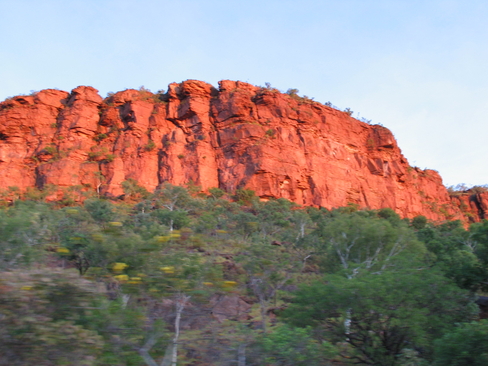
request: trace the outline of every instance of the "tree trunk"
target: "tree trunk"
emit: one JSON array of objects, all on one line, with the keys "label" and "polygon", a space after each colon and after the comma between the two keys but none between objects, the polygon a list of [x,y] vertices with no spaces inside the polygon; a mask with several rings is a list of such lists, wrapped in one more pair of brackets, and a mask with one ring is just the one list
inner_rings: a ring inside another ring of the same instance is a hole
[{"label": "tree trunk", "polygon": [[146,362],[147,366],[158,366],[156,362],[154,360],[149,353],[149,351],[156,343],[159,336],[155,334],[152,334],[147,340],[143,347],[139,349],[138,350],[139,353],[144,360]]},{"label": "tree trunk", "polygon": [[260,299],[260,308],[261,312],[262,324],[263,332],[265,332],[267,331],[267,327],[266,323],[267,319],[267,301],[263,300],[265,299]]},{"label": "tree trunk", "polygon": [[238,366],[246,366],[246,356],[245,352],[246,348],[246,344],[243,343],[239,345],[238,350]]},{"label": "tree trunk", "polygon": [[190,298],[190,296],[184,295],[179,295],[176,301],[176,306],[175,329],[175,334],[173,340],[172,354],[171,361],[171,366],[177,366],[177,356],[178,350],[177,346],[180,333],[180,327],[181,315],[183,311],[186,304]]}]

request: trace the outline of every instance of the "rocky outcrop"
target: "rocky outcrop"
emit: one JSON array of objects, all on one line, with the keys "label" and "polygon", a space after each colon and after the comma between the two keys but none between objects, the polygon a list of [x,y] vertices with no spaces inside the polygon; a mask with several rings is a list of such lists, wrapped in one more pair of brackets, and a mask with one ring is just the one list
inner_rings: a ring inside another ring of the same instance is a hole
[{"label": "rocky outcrop", "polygon": [[115,197],[123,194],[121,183],[131,178],[151,191],[166,181],[176,185],[192,183],[204,190],[216,187],[232,192],[240,188],[252,189],[262,200],[283,197],[303,205],[312,205],[330,208],[354,204],[372,209],[390,207],[406,218],[422,214],[433,220],[458,219],[477,221],[484,216],[488,206],[488,194],[468,195],[451,198],[436,171],[410,167],[391,132],[384,127],[360,122],[347,113],[296,95],[283,94],[274,89],[257,87],[246,83],[226,80],[220,81],[218,89],[202,81],[188,80],[181,83],[170,84],[166,94],[154,94],[146,90],[126,90],[102,99],[94,88],[81,86],[69,93],[50,89],[28,96],[15,97],[0,103],[0,188],[17,187],[22,191],[30,187],[42,188],[52,185],[92,190]]},{"label": "rocky outcrop", "polygon": [[477,222],[483,219],[488,219],[488,192],[485,191],[481,192],[477,191],[476,187],[473,189],[468,189],[464,191],[458,192],[454,192],[451,196],[451,201],[453,206],[455,210],[459,210],[462,214],[465,222]]}]

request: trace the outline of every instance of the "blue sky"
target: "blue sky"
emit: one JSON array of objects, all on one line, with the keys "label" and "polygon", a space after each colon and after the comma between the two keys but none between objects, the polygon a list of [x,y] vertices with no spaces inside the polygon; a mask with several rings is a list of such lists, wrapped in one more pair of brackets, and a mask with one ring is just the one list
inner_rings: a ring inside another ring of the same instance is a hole
[{"label": "blue sky", "polygon": [[283,91],[294,88],[320,102],[330,102],[341,108],[352,108],[355,117],[364,117],[391,129],[411,165],[438,170],[447,185],[466,183],[470,185],[488,184],[488,123],[488,67],[488,1],[412,0],[287,0],[226,0],[117,0],[0,0],[0,99],[47,88],[57,88],[69,91],[79,85],[89,85],[98,89],[103,97],[108,92],[143,86],[154,91],[165,89],[169,83],[197,78],[215,85],[222,79],[242,80],[257,85],[268,83]]}]

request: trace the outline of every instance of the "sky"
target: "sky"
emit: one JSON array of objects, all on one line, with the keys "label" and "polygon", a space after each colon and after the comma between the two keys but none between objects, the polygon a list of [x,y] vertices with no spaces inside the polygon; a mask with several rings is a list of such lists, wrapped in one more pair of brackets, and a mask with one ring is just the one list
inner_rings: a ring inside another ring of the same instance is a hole
[{"label": "sky", "polygon": [[438,170],[446,186],[464,183],[469,186],[488,184],[488,124],[484,122],[488,115],[488,0],[259,0],[0,0],[0,99],[49,88],[69,91],[80,85],[93,85],[105,97],[107,93],[143,86],[153,91],[166,90],[168,84],[196,78],[217,86],[222,79],[239,80],[263,86],[267,83],[284,92],[292,87],[319,102],[330,102],[341,109],[350,108],[355,118],[365,118],[388,128],[393,132],[403,153],[412,166]]}]

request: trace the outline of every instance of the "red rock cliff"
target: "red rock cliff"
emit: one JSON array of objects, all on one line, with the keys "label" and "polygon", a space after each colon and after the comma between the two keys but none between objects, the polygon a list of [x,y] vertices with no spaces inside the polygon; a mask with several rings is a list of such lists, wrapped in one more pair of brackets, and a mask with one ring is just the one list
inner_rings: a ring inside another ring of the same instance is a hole
[{"label": "red rock cliff", "polygon": [[121,183],[131,177],[150,191],[166,181],[179,186],[191,182],[205,189],[218,187],[231,192],[239,188],[253,189],[262,199],[283,197],[301,204],[332,208],[354,203],[371,209],[390,207],[406,218],[422,214],[433,220],[456,219],[478,221],[488,207],[488,197],[458,197],[452,201],[437,172],[410,167],[389,130],[379,125],[370,125],[352,118],[346,113],[295,95],[283,94],[274,89],[257,87],[246,83],[224,80],[219,83],[219,89],[200,81],[188,80],[179,84],[169,84],[168,93],[155,95],[145,90],[125,90],[103,100],[94,88],[81,86],[69,93],[50,89],[41,91],[31,96],[13,97],[0,104],[0,188],[17,187],[21,190],[34,186],[41,188],[48,184],[90,187],[108,195],[117,196],[123,193]]}]

